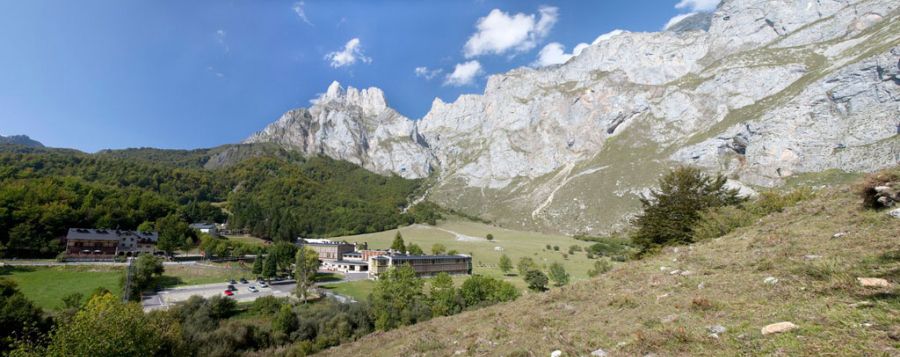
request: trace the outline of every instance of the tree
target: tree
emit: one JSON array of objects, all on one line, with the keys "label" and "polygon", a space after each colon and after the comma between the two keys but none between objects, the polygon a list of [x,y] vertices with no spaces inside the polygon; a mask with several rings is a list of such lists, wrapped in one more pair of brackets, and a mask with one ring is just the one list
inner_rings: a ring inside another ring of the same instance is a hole
[{"label": "tree", "polygon": [[277,271],[286,273],[290,273],[291,269],[291,265],[295,262],[297,246],[288,242],[277,242],[269,248],[270,255],[274,257],[277,267]]},{"label": "tree", "polygon": [[500,258],[499,261],[499,265],[498,263],[499,268],[503,273],[504,275],[508,275],[508,274],[513,268],[512,262],[511,260],[507,255],[503,254]]},{"label": "tree", "polygon": [[93,298],[87,302],[82,310],[77,313],[69,323],[61,324],[51,337],[45,355],[54,356],[127,356],[150,355],[179,355],[181,331],[180,324],[166,319],[166,314],[157,314],[145,315],[140,306],[134,303],[124,303],[109,293]]},{"label": "tree", "polygon": [[144,221],[137,227],[137,231],[142,232],[150,232],[155,230],[156,226],[154,222],[148,221]]},{"label": "tree", "polygon": [[259,254],[257,254],[254,259],[254,261],[251,272],[255,275],[258,276],[262,275],[263,267],[263,256]]},{"label": "tree", "polygon": [[430,293],[432,312],[434,316],[448,316],[459,312],[462,308],[457,289],[454,287],[452,279],[446,272],[441,272],[434,277],[431,281],[431,288]]},{"label": "tree", "polygon": [[296,252],[294,276],[297,282],[296,291],[297,296],[305,303],[306,302],[308,289],[314,284],[316,275],[320,265],[318,255],[315,251],[302,247]]},{"label": "tree", "polygon": [[187,248],[192,244],[192,237],[196,234],[182,218],[174,213],[158,219],[156,225],[159,236],[157,244],[157,248],[170,256],[175,250]]},{"label": "tree", "polygon": [[[161,276],[164,272],[164,266],[161,258],[148,254],[142,254],[135,259],[133,271],[131,278],[131,290],[130,295],[131,299],[136,300],[140,299],[140,293],[152,287],[157,278]],[[128,274],[127,270],[124,274]]]},{"label": "tree", "polygon": [[415,312],[416,303],[424,300],[422,291],[423,283],[421,279],[417,277],[414,270],[408,264],[401,267],[391,267],[379,276],[370,298],[372,311],[376,329],[381,330],[389,330],[404,325],[415,323],[418,316]]},{"label": "tree", "polygon": [[545,291],[548,281],[548,277],[542,272],[538,270],[530,270],[525,274],[524,279],[527,284],[528,284],[528,288],[534,291]]},{"label": "tree", "polygon": [[276,258],[272,254],[268,254],[264,259],[262,271],[262,277],[266,279],[271,279],[277,275],[277,265]]},{"label": "tree", "polygon": [[602,258],[594,262],[593,268],[587,271],[588,277],[595,277],[599,275],[607,272],[612,269],[612,264],[608,258]]},{"label": "tree", "polygon": [[486,238],[488,241],[492,241],[494,238],[494,236],[490,233],[489,232],[486,236]]},{"label": "tree", "polygon": [[525,277],[528,271],[539,269],[537,265],[530,257],[523,257],[518,260],[517,269],[520,276]]},{"label": "tree", "polygon": [[436,243],[432,246],[431,251],[433,255],[441,255],[445,253],[446,253],[447,249],[444,245],[439,243]]},{"label": "tree", "polygon": [[405,253],[407,250],[406,246],[405,246],[403,238],[399,230],[398,230],[392,243],[390,249],[401,253]]},{"label": "tree", "polygon": [[670,244],[682,244],[692,242],[693,233],[692,229],[699,219],[702,212],[706,209],[736,204],[742,201],[736,190],[724,187],[727,181],[724,176],[709,177],[698,168],[682,166],[674,169],[659,180],[659,189],[651,190],[648,196],[640,199],[644,211],[635,218],[634,223],[637,229],[632,238],[645,252],[659,246]]},{"label": "tree", "polygon": [[556,286],[561,286],[566,285],[569,281],[569,275],[561,264],[555,261],[549,268],[549,278],[554,282]]},{"label": "tree", "polygon": [[495,303],[512,300],[518,297],[518,292],[513,285],[495,278],[478,275],[473,275],[464,281],[460,289],[460,293],[467,307],[495,304]]},{"label": "tree", "polygon": [[7,350],[16,340],[33,341],[39,338],[50,326],[49,321],[44,319],[42,310],[36,306],[19,291],[15,282],[4,278],[0,278],[0,354],[4,355]]},{"label": "tree", "polygon": [[424,255],[424,251],[416,244],[412,243],[407,246],[408,253],[411,255]]},{"label": "tree", "polygon": [[290,305],[286,304],[280,306],[278,311],[272,319],[272,330],[288,335],[297,330],[299,326],[297,317],[294,313]]},{"label": "tree", "polygon": [[62,298],[63,305],[65,309],[76,309],[81,307],[83,298],[84,298],[83,294],[76,292],[68,294]]}]

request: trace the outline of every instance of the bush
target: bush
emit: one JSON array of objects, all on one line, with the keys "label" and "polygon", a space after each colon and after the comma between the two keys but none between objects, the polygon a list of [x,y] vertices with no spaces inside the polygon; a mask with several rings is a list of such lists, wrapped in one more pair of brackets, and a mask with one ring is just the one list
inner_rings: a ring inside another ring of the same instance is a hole
[{"label": "bush", "polygon": [[698,241],[720,237],[738,228],[750,225],[757,219],[757,216],[742,208],[731,206],[724,206],[710,209],[702,213],[699,220],[693,229],[693,241]]},{"label": "bush", "polygon": [[525,274],[524,279],[527,284],[528,284],[528,288],[534,291],[543,291],[547,290],[548,278],[544,273],[538,270],[530,270]]},{"label": "bush", "polygon": [[554,282],[556,286],[561,286],[566,285],[569,281],[569,274],[565,270],[563,266],[557,262],[554,262],[549,269],[549,278]]},{"label": "bush", "polygon": [[492,241],[494,238],[494,236],[490,233],[489,232],[486,236],[486,238],[488,241]]},{"label": "bush", "polygon": [[594,262],[594,267],[587,272],[589,277],[595,277],[601,274],[604,274],[612,269],[612,263],[607,258],[603,258]]},{"label": "bush", "polygon": [[558,245],[554,245],[553,248],[554,251],[559,251],[559,247]]},{"label": "bush", "polygon": [[754,200],[745,205],[748,211],[759,216],[764,216],[772,213],[781,212],[786,208],[794,205],[800,202],[814,197],[814,193],[809,187],[801,187],[787,193],[780,193],[776,191],[767,191],[760,193],[758,197]]}]

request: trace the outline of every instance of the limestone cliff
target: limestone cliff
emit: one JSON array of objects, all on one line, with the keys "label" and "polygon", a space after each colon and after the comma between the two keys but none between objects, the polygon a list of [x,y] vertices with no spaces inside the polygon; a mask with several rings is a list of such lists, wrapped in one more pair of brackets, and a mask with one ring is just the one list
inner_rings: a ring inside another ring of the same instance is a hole
[{"label": "limestone cliff", "polygon": [[539,69],[523,68],[490,77],[483,95],[463,95],[451,104],[436,99],[430,111],[420,121],[409,120],[388,107],[378,88],[342,90],[336,82],[311,108],[292,110],[262,131],[251,136],[247,142],[274,142],[311,154],[316,153],[350,161],[380,173],[396,173],[405,177],[435,176],[428,197],[441,204],[518,228],[597,233],[616,229],[639,207],[636,198],[656,181],[657,176],[673,165],[690,164],[729,174],[735,185],[773,186],[798,173],[837,169],[852,171],[868,171],[900,163],[900,2],[886,0],[802,1],[726,0],[711,14],[669,27],[675,30],[653,33],[618,32],[595,44],[564,64]]}]

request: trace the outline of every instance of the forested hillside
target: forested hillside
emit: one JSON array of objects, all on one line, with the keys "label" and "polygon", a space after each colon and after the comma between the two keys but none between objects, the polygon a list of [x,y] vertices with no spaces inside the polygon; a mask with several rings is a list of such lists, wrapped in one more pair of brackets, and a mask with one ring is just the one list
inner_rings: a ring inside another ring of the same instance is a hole
[{"label": "forested hillside", "polygon": [[371,232],[395,227],[416,220],[400,211],[419,185],[419,181],[376,175],[354,165],[325,158],[304,158],[297,155],[276,155],[265,157],[241,156],[242,161],[214,170],[204,169],[205,164],[224,149],[204,149],[188,151],[147,149],[134,149],[88,154],[73,150],[0,145],[0,247],[4,256],[55,256],[61,249],[56,241],[71,227],[88,227],[134,229],[143,222],[153,222],[171,214],[186,222],[224,222],[229,219],[222,207],[235,216],[230,221],[232,228],[247,228],[260,237],[285,240],[298,236],[321,236]]}]

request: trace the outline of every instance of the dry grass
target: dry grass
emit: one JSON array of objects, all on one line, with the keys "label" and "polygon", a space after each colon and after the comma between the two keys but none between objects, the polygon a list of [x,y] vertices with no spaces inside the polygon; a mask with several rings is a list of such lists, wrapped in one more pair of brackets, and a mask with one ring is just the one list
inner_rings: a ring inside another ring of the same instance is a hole
[{"label": "dry grass", "polygon": [[[665,249],[661,254],[643,260],[624,263],[602,276],[544,293],[528,293],[519,300],[370,336],[323,352],[335,356],[363,355],[376,356],[418,355],[423,356],[469,355],[545,356],[558,349],[566,356],[583,356],[600,347],[612,355],[641,355],[653,352],[661,356],[682,355],[900,355],[900,221],[878,211],[864,210],[855,191],[846,186],[819,194],[816,198],[762,219],[757,223],[717,239],[690,246]],[[768,324],[788,320],[801,327],[785,334],[762,336],[759,329]],[[860,287],[854,278],[862,276],[887,278],[893,287],[876,289]],[[727,328],[727,332],[711,338],[708,328],[716,324]],[[767,276],[779,279],[774,285],[763,282]],[[684,275],[669,273],[674,269],[690,272]],[[841,238],[831,238],[837,232],[847,233]]]}]

